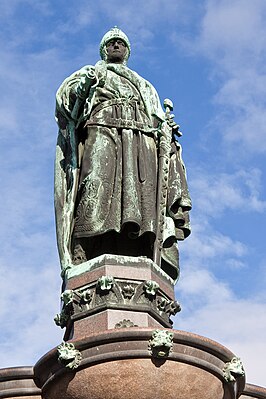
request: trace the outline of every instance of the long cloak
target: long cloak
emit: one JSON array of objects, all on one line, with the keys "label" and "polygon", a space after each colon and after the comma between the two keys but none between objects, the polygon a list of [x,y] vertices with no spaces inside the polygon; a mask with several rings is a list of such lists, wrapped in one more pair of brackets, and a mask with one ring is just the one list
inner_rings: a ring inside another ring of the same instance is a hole
[{"label": "long cloak", "polygon": [[[138,148],[145,151],[149,155],[151,142],[155,143],[157,139],[154,121],[161,123],[164,119],[164,115],[157,92],[150,83],[141,77],[137,73],[122,65],[108,64],[102,61],[93,66],[86,66],[73,74],[63,82],[57,93],[56,117],[59,127],[59,133],[57,147],[55,173],[55,200],[57,235],[59,254],[63,271],[68,267],[72,267],[73,252],[72,239],[76,221],[79,215],[77,211],[77,201],[81,188],[81,184],[87,178],[80,180],[83,158],[85,153],[84,142],[80,137],[79,131],[86,121],[93,120],[93,111],[97,105],[97,90],[104,87],[110,73],[130,82],[138,92],[144,106],[149,122],[146,127],[140,129],[142,133],[136,135],[136,129],[130,129],[130,125],[121,130],[120,149],[118,144],[116,127],[92,125],[90,132],[94,131],[89,140],[96,141],[99,136],[99,128],[101,133],[101,140],[105,134],[106,144],[105,150],[110,154],[111,150],[110,144],[113,140],[115,152],[113,156],[117,159],[116,165],[123,165],[123,172],[116,174],[118,181],[114,186],[114,191],[119,189],[121,178],[130,185],[122,191],[128,198],[124,203],[131,203],[130,207],[126,207],[119,202],[120,194],[114,197],[114,192],[110,192],[109,207],[116,205],[114,215],[122,206],[124,217],[112,221],[108,216],[101,222],[97,208],[101,201],[95,201],[95,195],[90,196],[95,202],[91,204],[90,211],[96,216],[90,219],[98,226],[90,226],[90,236],[101,234],[112,229],[120,233],[122,227],[132,216],[126,217],[129,208],[135,215],[134,223],[137,219],[137,233],[141,235],[147,231],[155,232],[154,221],[157,215],[151,215],[149,220],[149,208],[155,209],[156,193],[151,193],[150,197],[151,208],[146,201],[141,201],[145,209],[145,221],[142,217],[143,207],[134,210],[135,189],[134,178],[142,180],[143,167],[137,166],[133,177],[129,178],[132,173],[132,167],[126,173],[126,167],[128,163],[132,166],[137,159],[142,162],[146,155],[133,153]],[[179,144],[173,141],[170,161],[166,219],[164,237],[164,246],[162,254],[162,268],[174,279],[178,277],[178,253],[176,241],[184,239],[190,232],[188,213],[191,207],[191,203],[187,187],[185,167],[181,155],[181,148]],[[79,99],[75,94],[75,88],[86,73],[94,77],[94,84],[89,88],[85,102]],[[148,172],[157,177],[156,154],[148,158],[153,164]],[[106,193],[103,189],[102,201],[106,200]],[[82,185],[87,189],[93,185]],[[135,143],[140,140],[145,144]],[[100,204],[101,210],[105,208]],[[150,176],[147,181],[152,181]],[[87,142],[85,146],[92,144]],[[131,157],[132,161],[128,162]]]}]

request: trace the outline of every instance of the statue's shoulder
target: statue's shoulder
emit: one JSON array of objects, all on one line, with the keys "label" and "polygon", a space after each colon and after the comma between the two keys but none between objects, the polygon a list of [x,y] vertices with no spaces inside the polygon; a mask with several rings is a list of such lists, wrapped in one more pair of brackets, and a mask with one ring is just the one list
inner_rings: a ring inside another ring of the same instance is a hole
[{"label": "statue's shoulder", "polygon": [[135,71],[130,69],[131,72],[135,78],[142,90],[145,90],[150,96],[155,97],[153,96],[158,97],[158,95],[157,91],[151,82],[144,78]]},{"label": "statue's shoulder", "polygon": [[60,86],[60,87],[64,85],[69,83],[75,79],[79,78],[85,75],[90,71],[95,69],[95,66],[91,65],[86,65],[82,67],[74,72],[64,80]]},{"label": "statue's shoulder", "polygon": [[133,70],[127,67],[126,67],[132,74],[136,79],[142,82],[142,84],[144,84],[149,87],[154,89],[154,86],[146,79],[140,75],[140,74]]},{"label": "statue's shoulder", "polygon": [[59,87],[56,93],[56,96],[57,102],[61,103],[61,99],[64,95],[68,97],[72,89],[80,80],[83,76],[85,76],[95,70],[95,66],[91,65],[85,65],[79,69],[74,72],[63,81]]}]

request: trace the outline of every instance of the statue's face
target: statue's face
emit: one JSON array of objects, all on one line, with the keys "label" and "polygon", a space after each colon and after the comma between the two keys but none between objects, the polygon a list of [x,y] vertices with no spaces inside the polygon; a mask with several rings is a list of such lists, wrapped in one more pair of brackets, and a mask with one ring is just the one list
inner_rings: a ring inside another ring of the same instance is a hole
[{"label": "statue's face", "polygon": [[106,44],[107,60],[108,63],[123,63],[126,53],[127,50],[126,45],[124,41],[120,39],[112,39]]}]

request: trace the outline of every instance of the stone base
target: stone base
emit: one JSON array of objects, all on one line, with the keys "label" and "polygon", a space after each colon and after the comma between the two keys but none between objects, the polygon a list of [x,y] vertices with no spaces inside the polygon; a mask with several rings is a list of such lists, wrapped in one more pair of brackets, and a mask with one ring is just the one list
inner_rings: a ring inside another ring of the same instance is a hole
[{"label": "stone base", "polygon": [[[117,265],[120,269],[121,266],[125,271],[129,266],[130,270],[130,274],[136,278],[143,278],[145,279],[152,278],[158,275],[165,281],[165,283],[172,287],[175,285],[176,281],[174,280],[167,274],[155,263],[150,259],[142,256],[138,257],[115,255],[111,255],[105,254],[83,263],[79,265],[74,265],[63,272],[63,276],[64,280],[69,282],[73,278],[77,279],[80,275],[82,281],[86,273],[91,272],[97,270],[103,266],[107,267],[107,269],[112,275],[112,271],[117,269]],[[125,276],[121,270],[120,275],[125,277],[129,276],[127,271]],[[147,269],[148,274],[143,270]],[[141,273],[144,271],[144,275]],[[142,272],[139,270],[142,269]]]},{"label": "stone base", "polygon": [[172,347],[162,356],[161,347],[159,352],[153,350],[154,338],[154,329],[126,328],[89,336],[84,339],[72,341],[80,356],[77,367],[70,370],[68,361],[63,364],[58,361],[58,353],[56,348],[39,360],[35,367],[35,376],[37,384],[42,388],[42,399],[152,399],[156,398],[165,399],[225,399],[235,399],[239,397],[244,388],[245,380],[243,376],[237,376],[234,382],[229,382],[225,379],[223,369],[226,363],[231,361],[234,356],[228,349],[209,339],[185,332],[173,330],[160,330],[173,335]]},{"label": "stone base", "polygon": [[93,260],[71,268],[65,273],[64,290],[62,296],[64,304],[61,314],[57,316],[57,324],[67,329],[63,340],[78,339],[92,333],[100,332],[110,329],[122,327],[124,322],[126,327],[132,326],[145,327],[172,327],[171,315],[175,315],[180,309],[179,305],[174,299],[174,287],[172,279],[168,276],[153,262],[149,259],[144,257],[132,257],[108,255],[104,255]]},{"label": "stone base", "polygon": [[243,392],[241,396],[241,399],[249,399],[253,398],[260,399],[266,399],[266,388],[265,388],[251,384],[246,384]]},{"label": "stone base", "polygon": [[[197,369],[190,365],[168,362],[162,364],[159,368],[152,364],[150,360],[146,359],[128,359],[126,360],[114,361],[107,363],[102,363],[80,371],[73,380],[70,374],[63,376],[59,383],[49,389],[45,392],[43,398],[48,399],[52,398],[61,399],[72,398],[89,399],[124,399],[128,398],[133,399],[137,398],[146,399],[157,398],[178,399],[211,399],[223,397],[223,387],[221,382],[217,378],[203,370]],[[205,391],[208,386],[208,393]]]},{"label": "stone base", "polygon": [[37,387],[34,381],[33,367],[13,367],[11,368],[0,369],[0,398],[33,399],[41,399],[41,389]]},{"label": "stone base", "polygon": [[73,326],[73,330],[68,330],[64,337],[65,342],[70,339],[69,336],[71,336],[71,339],[79,339],[85,337],[89,334],[99,333],[100,332],[111,329],[116,329],[126,327],[142,327],[161,328],[162,324],[157,321],[146,312],[141,312],[122,310],[107,309],[107,310],[101,312],[75,321],[75,323]]},{"label": "stone base", "polygon": [[79,350],[82,356],[81,361],[77,368],[71,370],[67,365],[63,366],[58,360],[58,353],[56,348],[49,352],[39,360],[35,367],[19,367],[0,369],[0,398],[19,399],[115,399],[170,399],[174,398],[184,399],[266,399],[266,388],[250,384],[244,386],[245,378],[235,375],[235,381],[229,382],[224,377],[224,367],[234,356],[232,352],[215,342],[197,335],[180,331],[170,330],[163,330],[173,333],[173,346],[166,357],[158,358],[152,353],[150,342],[153,333],[152,329],[127,328],[127,329],[108,331],[98,335],[92,335],[82,340],[72,341]]}]

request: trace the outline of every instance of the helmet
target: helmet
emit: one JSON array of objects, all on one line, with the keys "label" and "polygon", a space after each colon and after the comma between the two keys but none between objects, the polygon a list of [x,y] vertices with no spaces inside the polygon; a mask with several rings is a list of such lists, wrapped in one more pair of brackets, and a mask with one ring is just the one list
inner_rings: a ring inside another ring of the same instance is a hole
[{"label": "helmet", "polygon": [[104,35],[100,43],[100,54],[102,59],[105,60],[106,60],[106,56],[105,47],[107,43],[108,42],[113,39],[120,39],[124,41],[126,45],[128,50],[126,56],[125,55],[125,60],[126,62],[129,57],[131,48],[130,47],[130,43],[128,38],[125,33],[116,26],[113,28]]}]

